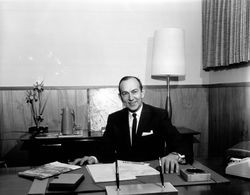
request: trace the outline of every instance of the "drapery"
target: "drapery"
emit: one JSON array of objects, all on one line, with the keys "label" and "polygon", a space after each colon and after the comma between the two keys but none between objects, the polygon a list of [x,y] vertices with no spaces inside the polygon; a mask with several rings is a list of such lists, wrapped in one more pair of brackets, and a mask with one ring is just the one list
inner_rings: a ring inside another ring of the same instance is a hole
[{"label": "drapery", "polygon": [[242,62],[246,62],[250,61],[250,0],[202,0],[202,30],[203,64],[203,69],[208,70],[211,68],[224,67],[233,64],[237,64]]}]

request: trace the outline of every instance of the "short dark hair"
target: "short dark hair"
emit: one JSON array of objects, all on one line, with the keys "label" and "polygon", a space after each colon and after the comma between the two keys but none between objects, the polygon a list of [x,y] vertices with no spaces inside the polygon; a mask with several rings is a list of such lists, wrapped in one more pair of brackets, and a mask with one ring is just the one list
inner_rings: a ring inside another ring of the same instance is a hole
[{"label": "short dark hair", "polygon": [[140,80],[140,79],[134,76],[125,76],[122,78],[121,79],[119,83],[119,93],[121,93],[120,86],[122,82],[130,79],[136,79],[138,81],[141,92],[143,88],[143,86]]}]

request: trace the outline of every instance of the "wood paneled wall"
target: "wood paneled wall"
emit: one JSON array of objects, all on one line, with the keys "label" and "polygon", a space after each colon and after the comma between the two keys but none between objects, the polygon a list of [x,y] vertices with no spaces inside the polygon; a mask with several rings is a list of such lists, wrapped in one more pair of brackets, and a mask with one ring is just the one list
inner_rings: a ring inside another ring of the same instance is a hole
[{"label": "wood paneled wall", "polygon": [[[16,88],[14,89],[4,89],[0,90],[0,153],[0,157],[4,155],[13,149],[19,142],[21,136],[28,132],[28,128],[34,125],[29,105],[26,102],[26,88]],[[87,93],[87,89],[48,89],[50,90],[45,90],[43,95],[48,96],[48,99],[44,113],[44,120],[42,124],[44,126],[48,126],[50,131],[60,131],[61,127],[61,118],[62,108],[67,106],[74,109],[76,118],[76,123],[80,125],[87,130],[88,126],[88,114]]]},{"label": "wood paneled wall", "polygon": [[[200,86],[193,85],[195,86],[172,86],[171,91],[171,100],[173,113],[172,118],[172,122],[175,126],[182,127],[187,127],[202,133],[196,138],[201,142],[194,145],[194,152],[195,156],[202,156],[206,157],[208,153],[208,88]],[[155,106],[165,108],[165,104],[166,98],[167,93],[166,88],[157,87],[146,89],[146,94],[145,101]]]},{"label": "wood paneled wall", "polygon": [[225,150],[241,141],[250,140],[250,83],[241,83],[239,84],[231,84],[215,85],[211,85],[209,89],[209,156],[220,156],[225,154]]},{"label": "wood paneled wall", "polygon": [[[97,88],[83,87],[47,87],[44,94],[49,96],[48,102],[44,114],[45,117],[44,124],[48,126],[50,131],[60,131],[61,119],[61,109],[66,106],[68,106],[74,109],[76,114],[76,123],[85,129],[94,127],[94,121],[97,125],[99,119],[96,114],[96,110],[101,110],[110,105],[114,104],[114,102],[110,102],[105,99],[103,94],[110,92],[112,98],[115,97],[117,98],[116,102],[120,104],[116,87],[101,87]],[[184,126],[195,130],[201,132],[201,135],[197,137],[201,142],[195,145],[195,156],[206,156],[208,151],[208,89],[205,87],[193,85],[195,86],[172,86],[171,91],[171,95],[173,111],[172,121],[175,126]],[[4,88],[0,89],[0,144],[1,157],[13,149],[19,142],[20,137],[27,132],[29,127],[33,124],[29,108],[25,101],[25,93],[27,89],[15,87],[14,89],[8,88]],[[158,107],[165,108],[166,92],[166,86],[146,86],[145,88],[146,92],[144,100],[147,103]],[[94,105],[101,105],[97,102],[104,100],[104,107],[97,107]],[[103,119],[105,124],[106,117],[104,115]]]}]

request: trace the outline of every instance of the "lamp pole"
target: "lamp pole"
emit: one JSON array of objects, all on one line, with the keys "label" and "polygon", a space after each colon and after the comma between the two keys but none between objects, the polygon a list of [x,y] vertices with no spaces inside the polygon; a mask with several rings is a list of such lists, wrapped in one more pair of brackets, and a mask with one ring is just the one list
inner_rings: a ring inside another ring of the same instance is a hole
[{"label": "lamp pole", "polygon": [[180,76],[185,76],[185,65],[184,42],[184,30],[180,28],[165,28],[155,31],[154,36],[154,42],[152,56],[152,76],[162,78],[163,75],[166,80],[167,88],[167,92],[166,103],[165,107],[169,121],[171,122],[172,116],[172,109],[170,93],[170,77],[173,76],[177,77]]},{"label": "lamp pole", "polygon": [[171,122],[172,114],[172,108],[171,104],[170,89],[170,76],[168,75],[166,76],[167,88],[167,93],[166,104],[165,108],[166,106],[167,116],[168,114],[168,118]]}]

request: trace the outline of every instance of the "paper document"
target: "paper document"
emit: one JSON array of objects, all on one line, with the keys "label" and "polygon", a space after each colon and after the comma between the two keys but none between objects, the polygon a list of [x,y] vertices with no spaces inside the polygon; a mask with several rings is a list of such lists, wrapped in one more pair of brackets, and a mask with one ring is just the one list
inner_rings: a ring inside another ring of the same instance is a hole
[{"label": "paper document", "polygon": [[[136,179],[136,176],[154,175],[158,175],[159,173],[157,170],[149,166],[149,164],[134,162],[124,161],[120,161],[119,159],[118,163],[119,171],[119,178],[121,181],[124,180],[131,180]],[[90,174],[96,183],[97,182],[106,182],[115,181],[115,163],[108,163],[104,164],[97,164],[87,165],[87,168]]]},{"label": "paper document", "polygon": [[82,167],[77,165],[72,165],[56,161],[51,163],[45,164],[31,169],[25,170],[27,171],[18,172],[18,175],[22,176],[35,178],[39,179],[43,179],[49,177],[74,170],[79,169]]}]

